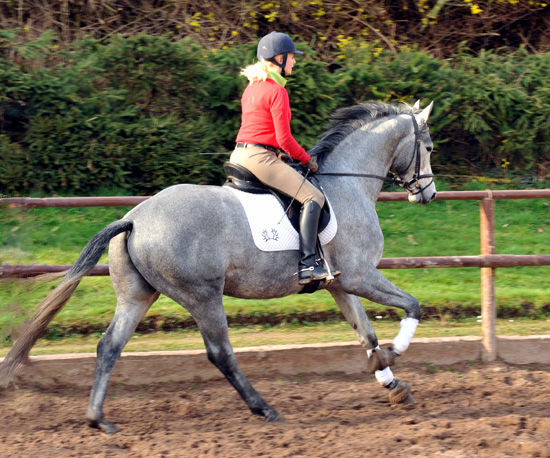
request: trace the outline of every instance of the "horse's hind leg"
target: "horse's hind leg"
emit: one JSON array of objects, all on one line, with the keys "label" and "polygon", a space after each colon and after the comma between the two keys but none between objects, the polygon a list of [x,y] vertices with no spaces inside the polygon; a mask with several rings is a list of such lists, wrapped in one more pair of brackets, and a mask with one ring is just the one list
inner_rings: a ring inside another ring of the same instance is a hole
[{"label": "horse's hind leg", "polygon": [[109,252],[111,276],[117,296],[117,307],[112,321],[97,347],[97,360],[94,381],[86,417],[90,426],[98,428],[109,434],[116,432],[117,428],[103,417],[103,405],[106,395],[110,377],[116,363],[120,356],[122,351],[146,312],[159,295],[145,280],[134,267],[125,249],[125,235],[122,234],[112,241]]},{"label": "horse's hind leg", "polygon": [[202,334],[205,344],[208,358],[223,374],[240,395],[254,414],[263,415],[268,423],[281,418],[278,412],[267,404],[251,384],[239,367],[236,360],[234,352],[229,340],[227,319],[223,307],[221,292],[210,295],[206,294],[202,297],[206,300],[201,303],[201,309],[195,312],[192,307],[188,308],[194,317]]}]

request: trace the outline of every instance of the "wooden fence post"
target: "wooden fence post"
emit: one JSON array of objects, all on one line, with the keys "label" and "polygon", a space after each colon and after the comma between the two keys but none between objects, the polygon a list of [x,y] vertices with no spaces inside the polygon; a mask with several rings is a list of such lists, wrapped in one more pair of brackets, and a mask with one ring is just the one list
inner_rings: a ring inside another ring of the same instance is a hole
[{"label": "wooden fence post", "polygon": [[[488,362],[495,361],[497,357],[496,318],[495,289],[495,277],[496,269],[491,267],[483,267],[481,270],[481,297],[482,333],[482,341],[483,349],[482,360]],[[494,222],[494,201],[490,190],[489,197],[482,199],[480,209],[480,231],[481,255],[491,255],[496,253],[495,245]]]}]

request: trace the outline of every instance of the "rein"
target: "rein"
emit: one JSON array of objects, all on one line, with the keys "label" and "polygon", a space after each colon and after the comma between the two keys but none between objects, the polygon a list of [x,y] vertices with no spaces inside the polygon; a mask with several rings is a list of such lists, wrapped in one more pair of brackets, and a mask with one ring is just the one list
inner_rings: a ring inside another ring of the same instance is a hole
[{"label": "rein", "polygon": [[[421,162],[420,151],[420,136],[421,132],[415,117],[411,115],[414,127],[415,141],[415,145],[413,155],[406,169],[407,171],[415,160],[415,170],[412,179],[407,182],[397,175],[392,178],[371,174],[352,173],[340,172],[319,172],[314,175],[318,176],[334,176],[349,177],[372,178],[398,185],[406,190],[413,195],[419,194],[432,184],[434,176],[433,174],[428,174],[420,175]],[[426,186],[420,187],[418,181],[424,178],[433,178]]]}]

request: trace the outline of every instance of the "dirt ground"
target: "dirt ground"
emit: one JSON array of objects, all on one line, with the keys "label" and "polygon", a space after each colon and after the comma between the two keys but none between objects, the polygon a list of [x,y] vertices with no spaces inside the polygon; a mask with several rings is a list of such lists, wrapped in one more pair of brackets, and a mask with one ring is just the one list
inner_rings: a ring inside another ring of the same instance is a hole
[{"label": "dirt ground", "polygon": [[501,363],[463,363],[452,366],[404,365],[394,368],[397,377],[412,384],[415,404],[406,406],[391,406],[387,401],[387,393],[371,376],[334,374],[328,376],[306,375],[298,377],[250,378],[256,388],[287,420],[268,425],[260,418],[251,414],[227,381],[159,384],[144,386],[115,385],[111,387],[105,407],[105,416],[121,428],[117,434],[108,436],[88,427],[83,420],[89,391],[71,386],[21,386],[0,392],[0,407],[2,426],[0,430],[0,453],[1,457],[253,457],[473,457],[550,457],[550,366],[514,366]]}]

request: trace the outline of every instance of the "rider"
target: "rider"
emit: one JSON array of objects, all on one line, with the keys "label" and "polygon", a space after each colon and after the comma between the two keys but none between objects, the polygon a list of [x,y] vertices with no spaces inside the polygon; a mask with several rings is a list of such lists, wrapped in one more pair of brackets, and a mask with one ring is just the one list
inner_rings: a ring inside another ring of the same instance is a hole
[{"label": "rider", "polygon": [[316,263],[316,253],[319,219],[325,200],[323,193],[290,166],[281,160],[278,153],[282,150],[295,159],[306,165],[313,174],[318,168],[315,156],[311,157],[293,138],[290,127],[291,112],[288,93],[285,88],[286,81],[284,77],[291,74],[295,62],[295,54],[304,54],[297,50],[293,41],[288,35],[278,32],[271,32],[260,40],[257,49],[258,62],[243,69],[241,74],[250,81],[242,96],[242,115],[241,126],[236,139],[236,148],[230,157],[230,161],[241,165],[249,170],[264,184],[294,198],[302,204],[300,219],[300,255],[298,273],[299,283],[303,285],[329,277],[329,272]]}]

